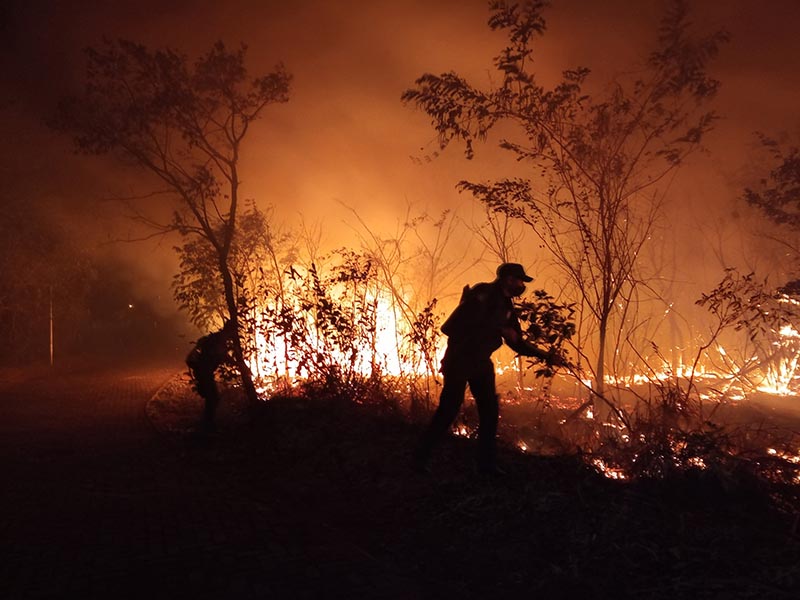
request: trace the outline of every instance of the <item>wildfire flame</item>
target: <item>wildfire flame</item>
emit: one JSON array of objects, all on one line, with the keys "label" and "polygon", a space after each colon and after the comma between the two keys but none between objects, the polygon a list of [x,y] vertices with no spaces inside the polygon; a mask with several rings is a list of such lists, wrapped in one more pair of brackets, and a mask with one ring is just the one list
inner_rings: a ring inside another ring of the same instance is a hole
[{"label": "wildfire flame", "polygon": [[768,364],[764,379],[757,389],[762,392],[777,395],[790,395],[796,392],[790,387],[798,377],[797,371],[800,354],[797,342],[800,338],[800,332],[790,325],[784,325],[779,332],[780,337],[772,344],[776,349],[774,357]]},{"label": "wildfire flame", "polygon": [[464,437],[468,437],[472,434],[469,428],[462,424],[454,427],[453,430],[454,434],[458,436]]},{"label": "wildfire flame", "polygon": [[[800,386],[800,332],[791,325],[785,325],[773,333],[772,352],[767,356],[750,355],[736,359],[737,354],[717,343],[700,363],[678,359],[677,364],[662,363],[659,369],[648,368],[648,372],[606,375],[604,383],[619,388],[629,388],[673,380],[690,380],[701,387],[698,391],[702,399],[718,399],[722,396],[730,400],[742,400],[751,392],[785,396],[796,394]],[[347,370],[368,377],[376,373],[393,377],[430,375],[430,366],[408,351],[411,327],[397,311],[397,299],[384,289],[374,289],[364,299],[364,305],[374,307],[374,337],[347,355],[326,344],[325,333],[317,333],[308,311],[297,311],[296,318],[307,319],[305,346],[327,355],[327,363],[346,366]],[[268,390],[278,377],[288,382],[295,382],[309,377],[308,367],[279,334],[272,333],[266,323],[261,326],[257,323],[254,343],[255,349],[250,358],[250,367],[262,395],[268,395]],[[517,360],[495,363],[498,376],[513,372],[521,366]],[[443,348],[438,347],[432,363],[437,365]],[[592,380],[584,377],[581,382],[589,389],[592,385]],[[593,418],[590,410],[585,416]]]},{"label": "wildfire flame", "polygon": [[[375,329],[373,342],[358,347],[354,355],[347,355],[326,345],[323,334],[315,333],[311,315],[307,315],[309,336],[306,345],[326,354],[329,363],[345,366],[351,371],[367,377],[377,371],[382,375],[390,376],[413,375],[426,375],[426,364],[407,358],[408,352],[404,352],[403,342],[409,333],[409,327],[398,317],[390,296],[384,292],[377,292],[370,300],[375,306]],[[269,327],[257,321],[255,340],[255,351],[249,361],[250,369],[259,384],[259,393],[267,395],[271,380],[278,374],[291,381],[301,380],[309,376],[304,364],[281,335],[268,335]]]}]

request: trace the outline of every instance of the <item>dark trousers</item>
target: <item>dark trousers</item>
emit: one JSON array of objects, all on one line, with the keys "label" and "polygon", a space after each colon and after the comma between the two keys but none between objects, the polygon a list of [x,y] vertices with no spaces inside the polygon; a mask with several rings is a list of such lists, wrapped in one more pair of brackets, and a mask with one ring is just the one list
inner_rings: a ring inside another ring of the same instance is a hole
[{"label": "dark trousers", "polygon": [[193,369],[192,373],[195,379],[197,393],[204,399],[204,408],[202,422],[202,426],[204,430],[210,431],[214,429],[214,420],[216,409],[220,399],[213,370],[201,369]]},{"label": "dark trousers", "polygon": [[491,469],[495,466],[496,438],[499,414],[498,398],[496,393],[494,366],[490,358],[458,362],[443,360],[442,372],[444,379],[438,407],[428,427],[423,435],[417,450],[417,460],[422,463],[428,461],[433,449],[444,437],[457,416],[463,403],[467,384],[469,386],[477,406],[479,417],[478,444],[478,464],[480,469]]}]

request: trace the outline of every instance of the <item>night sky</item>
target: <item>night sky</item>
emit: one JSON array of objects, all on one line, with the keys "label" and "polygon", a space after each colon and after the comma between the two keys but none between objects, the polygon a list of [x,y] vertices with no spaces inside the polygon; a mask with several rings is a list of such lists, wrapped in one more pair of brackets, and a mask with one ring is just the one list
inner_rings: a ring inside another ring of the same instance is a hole
[{"label": "night sky", "polygon": [[[519,174],[518,168],[492,143],[478,147],[475,160],[467,162],[457,145],[431,161],[438,145],[425,115],[401,104],[400,95],[421,73],[454,70],[479,85],[488,81],[492,58],[503,45],[503,36],[487,28],[487,3],[482,0],[236,2],[72,1],[10,0],[0,11],[2,57],[0,119],[5,144],[2,150],[3,200],[34,206],[70,234],[129,268],[170,309],[168,286],[175,264],[171,240],[137,245],[101,243],[135,233],[110,198],[141,191],[141,174],[121,168],[112,158],[74,157],[69,140],[48,130],[44,123],[64,94],[80,92],[84,65],[82,49],[99,43],[103,37],[132,39],[154,48],[169,46],[195,57],[220,39],[230,46],[248,44],[251,72],[268,71],[280,60],[294,77],[289,104],[270,106],[246,143],[242,177],[245,196],[275,207],[276,218],[289,224],[325,219],[324,243],[333,247],[353,238],[342,203],[352,206],[375,230],[390,229],[404,214],[407,202],[432,213],[453,207],[467,223],[479,217],[480,209],[453,188],[459,179],[482,179],[499,174]],[[725,29],[732,35],[712,69],[722,85],[715,107],[723,118],[707,141],[708,153],[696,156],[671,184],[668,216],[674,228],[665,235],[691,239],[679,249],[695,259],[684,278],[700,289],[717,280],[723,263],[775,264],[774,255],[760,247],[752,219],[744,219],[739,193],[759,173],[753,131],[796,140],[799,121],[800,6],[792,0],[699,0],[691,3],[694,23],[704,31]],[[626,1],[555,0],[547,12],[548,28],[537,53],[538,71],[545,82],[567,67],[582,65],[591,68],[598,83],[628,68],[646,55],[665,2],[660,0]],[[492,273],[488,264],[474,276],[482,279]],[[520,260],[533,265],[534,256]]]}]

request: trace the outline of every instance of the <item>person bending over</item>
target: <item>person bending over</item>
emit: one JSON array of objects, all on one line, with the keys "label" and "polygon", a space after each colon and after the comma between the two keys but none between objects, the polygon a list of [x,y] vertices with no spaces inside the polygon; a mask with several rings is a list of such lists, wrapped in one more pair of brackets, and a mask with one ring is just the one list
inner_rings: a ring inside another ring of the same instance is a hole
[{"label": "person bending over", "polygon": [[196,391],[204,401],[204,409],[201,424],[201,432],[210,434],[215,428],[214,420],[216,409],[220,399],[215,378],[215,374],[218,368],[224,364],[232,364],[231,342],[236,331],[235,322],[228,320],[220,330],[209,334],[200,338],[193,349],[186,358],[186,362],[193,380]]},{"label": "person bending over", "polygon": [[533,280],[519,263],[503,263],[496,270],[496,280],[465,287],[459,304],[440,329],[448,338],[447,346],[441,365],[443,385],[438,406],[414,453],[415,468],[425,470],[434,448],[446,434],[460,411],[468,384],[476,403],[479,417],[478,444],[478,470],[485,474],[499,474],[496,462],[496,437],[499,414],[499,406],[495,383],[495,371],[491,356],[504,342],[518,354],[541,359],[551,365],[560,366],[562,362],[558,355],[547,352],[524,340],[512,299],[525,293],[525,283]]}]

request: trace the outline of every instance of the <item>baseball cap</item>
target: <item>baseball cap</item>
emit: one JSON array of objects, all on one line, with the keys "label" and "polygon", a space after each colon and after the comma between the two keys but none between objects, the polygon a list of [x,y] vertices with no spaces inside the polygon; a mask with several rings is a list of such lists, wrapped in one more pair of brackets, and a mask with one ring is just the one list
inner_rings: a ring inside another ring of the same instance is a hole
[{"label": "baseball cap", "polygon": [[507,276],[514,276],[526,282],[530,282],[533,281],[533,277],[531,277],[526,274],[522,265],[517,263],[502,263],[497,269],[496,273],[498,278],[501,278]]}]

